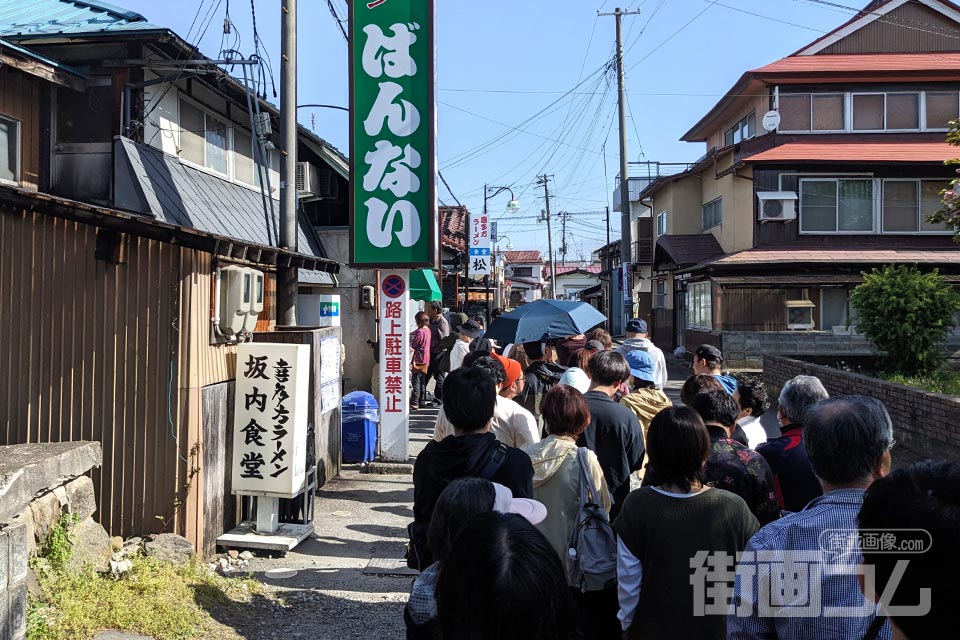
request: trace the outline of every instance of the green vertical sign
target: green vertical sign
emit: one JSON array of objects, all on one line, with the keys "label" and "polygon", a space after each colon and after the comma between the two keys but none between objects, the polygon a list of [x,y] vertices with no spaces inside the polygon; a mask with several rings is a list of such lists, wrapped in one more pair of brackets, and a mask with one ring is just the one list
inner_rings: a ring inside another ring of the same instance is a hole
[{"label": "green vertical sign", "polygon": [[437,232],[434,135],[435,117],[434,86],[434,0],[354,0],[351,4],[350,34],[351,202],[351,264],[364,266],[401,267],[432,266],[435,261],[434,239]]}]

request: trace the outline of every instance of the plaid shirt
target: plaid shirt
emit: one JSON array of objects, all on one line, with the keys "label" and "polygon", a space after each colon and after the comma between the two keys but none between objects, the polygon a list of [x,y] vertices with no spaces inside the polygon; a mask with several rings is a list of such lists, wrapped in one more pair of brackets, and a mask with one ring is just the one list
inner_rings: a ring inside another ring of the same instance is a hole
[{"label": "plaid shirt", "polygon": [[[804,510],[786,516],[764,527],[750,539],[737,566],[732,608],[727,622],[728,640],[768,639],[799,640],[861,640],[875,616],[875,608],[863,598],[855,571],[862,560],[854,538],[842,532],[856,532],[858,514],[863,501],[863,490],[843,489],[830,492],[812,501]],[[891,640],[890,623],[885,622],[877,640]],[[830,610],[839,607],[850,608],[846,616]]]}]

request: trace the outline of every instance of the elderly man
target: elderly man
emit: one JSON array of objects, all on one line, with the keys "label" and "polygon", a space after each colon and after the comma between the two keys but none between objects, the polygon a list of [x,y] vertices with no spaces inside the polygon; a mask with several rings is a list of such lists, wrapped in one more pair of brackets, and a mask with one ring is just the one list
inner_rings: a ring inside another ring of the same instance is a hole
[{"label": "elderly man", "polygon": [[781,436],[759,445],[755,448],[768,462],[774,474],[778,502],[781,509],[792,512],[800,511],[812,500],[822,495],[820,484],[815,476],[809,460],[803,437],[804,417],[809,408],[830,396],[819,379],[812,376],[799,375],[785,383],[779,397],[778,419],[781,426]]},{"label": "elderly man", "polygon": [[[804,438],[812,467],[824,492],[803,509],[766,525],[751,538],[737,567],[733,603],[728,620],[728,640],[766,639],[863,638],[876,617],[876,605],[862,596],[857,573],[861,555],[856,535],[857,517],[864,502],[864,491],[875,481],[888,475],[891,467],[890,450],[894,443],[892,421],[880,401],[860,395],[822,400],[805,412]],[[884,621],[876,638],[890,640],[890,624]]]},{"label": "elderly man", "polygon": [[645,320],[635,318],[628,321],[626,327],[626,339],[616,350],[625,355],[631,351],[642,350],[650,354],[654,360],[654,383],[657,389],[662,390],[667,382],[668,376],[664,354],[649,338],[648,331],[648,326]]},{"label": "elderly man", "polygon": [[451,331],[449,322],[443,313],[441,304],[435,301],[428,304],[426,310],[429,320],[428,326],[431,334],[430,351],[430,363],[427,375],[426,382],[428,383],[431,378],[435,379],[434,396],[436,402],[440,403],[443,397],[442,390],[445,374],[442,355],[444,351],[444,340],[450,335]]}]

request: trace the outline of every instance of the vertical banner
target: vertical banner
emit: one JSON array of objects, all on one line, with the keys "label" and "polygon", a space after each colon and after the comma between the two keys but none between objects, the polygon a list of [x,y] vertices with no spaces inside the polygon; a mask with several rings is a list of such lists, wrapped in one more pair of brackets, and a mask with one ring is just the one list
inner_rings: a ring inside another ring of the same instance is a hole
[{"label": "vertical banner", "polygon": [[304,486],[310,373],[310,345],[263,343],[242,343],[237,346],[237,374],[235,390],[235,405],[232,486],[233,493],[289,498],[297,494]]},{"label": "vertical banner", "polygon": [[434,0],[356,0],[350,3],[350,210],[351,263],[360,266],[400,267],[433,266],[435,259],[435,237],[437,233],[436,188],[434,68]]},{"label": "vertical banner", "polygon": [[409,298],[409,270],[390,270],[381,272],[379,284],[380,350],[379,366],[380,386],[380,431],[381,453],[385,461],[404,462],[408,460],[410,373],[411,365],[408,314],[410,309]]},{"label": "vertical banner", "polygon": [[487,214],[470,214],[469,223],[469,247],[470,273],[471,277],[488,276],[491,272],[490,260],[491,248],[490,227]]}]

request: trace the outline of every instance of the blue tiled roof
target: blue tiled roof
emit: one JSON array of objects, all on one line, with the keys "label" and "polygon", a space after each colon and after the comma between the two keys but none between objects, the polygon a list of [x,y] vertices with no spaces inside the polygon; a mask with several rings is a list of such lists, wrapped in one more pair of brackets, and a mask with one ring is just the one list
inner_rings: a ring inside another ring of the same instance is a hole
[{"label": "blue tiled roof", "polygon": [[0,35],[21,38],[39,37],[63,34],[73,35],[106,34],[114,32],[166,31],[166,28],[149,22],[142,15],[96,0],[0,0]]}]

